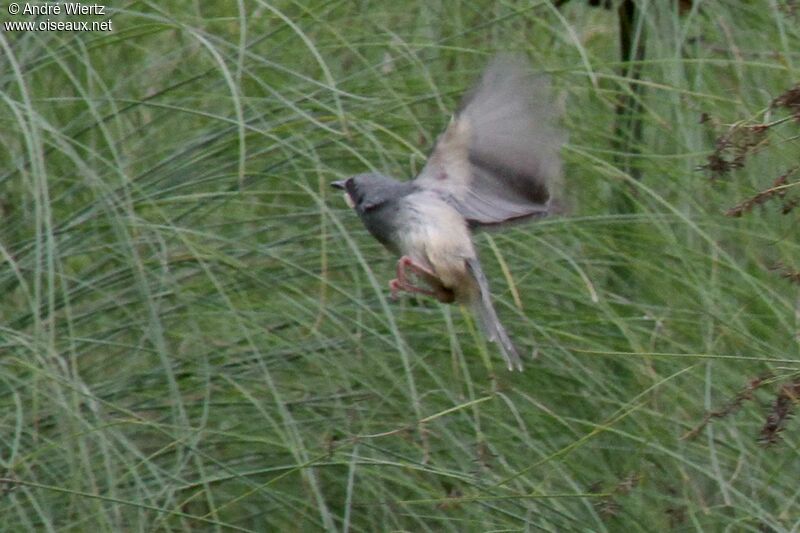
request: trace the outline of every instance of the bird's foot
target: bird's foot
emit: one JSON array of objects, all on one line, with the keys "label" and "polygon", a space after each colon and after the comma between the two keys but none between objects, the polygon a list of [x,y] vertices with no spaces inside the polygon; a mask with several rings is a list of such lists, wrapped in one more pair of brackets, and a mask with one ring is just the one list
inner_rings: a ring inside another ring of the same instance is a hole
[{"label": "bird's foot", "polygon": [[399,296],[399,292],[404,291],[406,292],[423,294],[429,296],[438,297],[434,291],[413,285],[405,280],[393,279],[388,283],[391,291],[391,297],[393,300],[397,300]]},{"label": "bird's foot", "polygon": [[[455,298],[453,291],[444,287],[436,274],[429,268],[415,261],[408,256],[402,256],[397,263],[397,278],[390,281],[391,297],[396,300],[400,291],[422,294],[432,297],[444,303],[452,303]],[[429,288],[423,288],[409,281],[408,276],[408,272],[414,274],[431,287]]]},{"label": "bird's foot", "polygon": [[428,268],[418,263],[405,254],[397,262],[397,278],[389,282],[389,287],[392,292],[392,299],[397,301],[399,291],[421,294],[439,299],[436,290],[427,289],[413,284],[408,278],[408,271],[416,275],[432,287],[439,286],[439,278]]}]

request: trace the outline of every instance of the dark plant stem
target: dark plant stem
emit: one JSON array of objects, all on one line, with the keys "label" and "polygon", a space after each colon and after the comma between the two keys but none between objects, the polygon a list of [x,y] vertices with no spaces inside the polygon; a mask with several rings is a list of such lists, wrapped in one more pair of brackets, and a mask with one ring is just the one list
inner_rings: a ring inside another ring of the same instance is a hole
[{"label": "dark plant stem", "polygon": [[[621,75],[628,80],[626,90],[622,91],[615,108],[614,139],[614,150],[617,154],[616,164],[620,171],[637,180],[641,179],[641,169],[632,161],[638,155],[642,137],[643,124],[641,117],[643,109],[641,102],[643,87],[639,82],[641,78],[642,62],[645,57],[645,42],[643,32],[636,32],[642,15],[634,0],[623,0],[618,9],[620,55],[622,60]],[[616,214],[629,214],[635,212],[636,208],[633,198],[633,192],[627,184],[622,183],[612,191],[609,203],[609,212]],[[612,288],[619,291],[631,288],[632,277],[628,265],[614,265],[610,271]],[[618,241],[620,247],[630,246],[630,235],[625,227],[621,227]]]}]

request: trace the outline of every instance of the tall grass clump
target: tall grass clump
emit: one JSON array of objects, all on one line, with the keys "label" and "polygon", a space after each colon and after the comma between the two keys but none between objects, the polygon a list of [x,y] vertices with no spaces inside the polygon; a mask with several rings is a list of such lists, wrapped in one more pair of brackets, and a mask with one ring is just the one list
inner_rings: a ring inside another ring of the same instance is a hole
[{"label": "tall grass clump", "polygon": [[[793,2],[637,2],[633,41],[644,48],[633,69],[620,62],[617,12],[578,2],[306,2],[249,0],[241,2],[128,2],[108,7],[113,32],[1,32],[0,65],[0,514],[8,531],[338,530],[795,531],[800,527],[800,426],[793,418],[800,390],[800,251],[797,238],[800,128],[790,90],[800,82],[800,19]],[[461,95],[494,52],[522,51],[551,76],[569,139],[564,149],[566,215],[475,238],[503,321],[528,359],[524,373],[506,372],[495,346],[482,341],[467,313],[426,299],[387,299],[394,259],[372,239],[327,183],[370,169],[401,177],[414,176]]]}]

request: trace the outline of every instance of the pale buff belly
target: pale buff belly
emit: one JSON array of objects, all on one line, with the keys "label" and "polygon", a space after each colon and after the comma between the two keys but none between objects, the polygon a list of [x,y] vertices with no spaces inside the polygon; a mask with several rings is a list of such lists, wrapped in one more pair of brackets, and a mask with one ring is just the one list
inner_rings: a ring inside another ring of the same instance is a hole
[{"label": "pale buff belly", "polygon": [[476,257],[470,234],[465,221],[455,209],[445,202],[436,198],[423,197],[415,200],[413,212],[404,226],[406,230],[398,235],[401,252],[433,271],[444,287],[453,290],[458,294],[473,284],[466,267],[465,260]]}]

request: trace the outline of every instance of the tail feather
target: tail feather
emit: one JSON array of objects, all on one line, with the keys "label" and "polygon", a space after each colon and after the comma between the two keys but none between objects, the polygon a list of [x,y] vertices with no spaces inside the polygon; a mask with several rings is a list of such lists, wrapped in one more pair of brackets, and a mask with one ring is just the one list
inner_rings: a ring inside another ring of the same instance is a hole
[{"label": "tail feather", "polygon": [[479,294],[474,297],[471,303],[475,314],[479,317],[479,321],[488,339],[492,342],[499,341],[500,348],[509,370],[516,370],[523,371],[521,359],[516,349],[498,318],[492,303],[487,279],[477,258],[466,259],[467,267],[477,283]]}]

